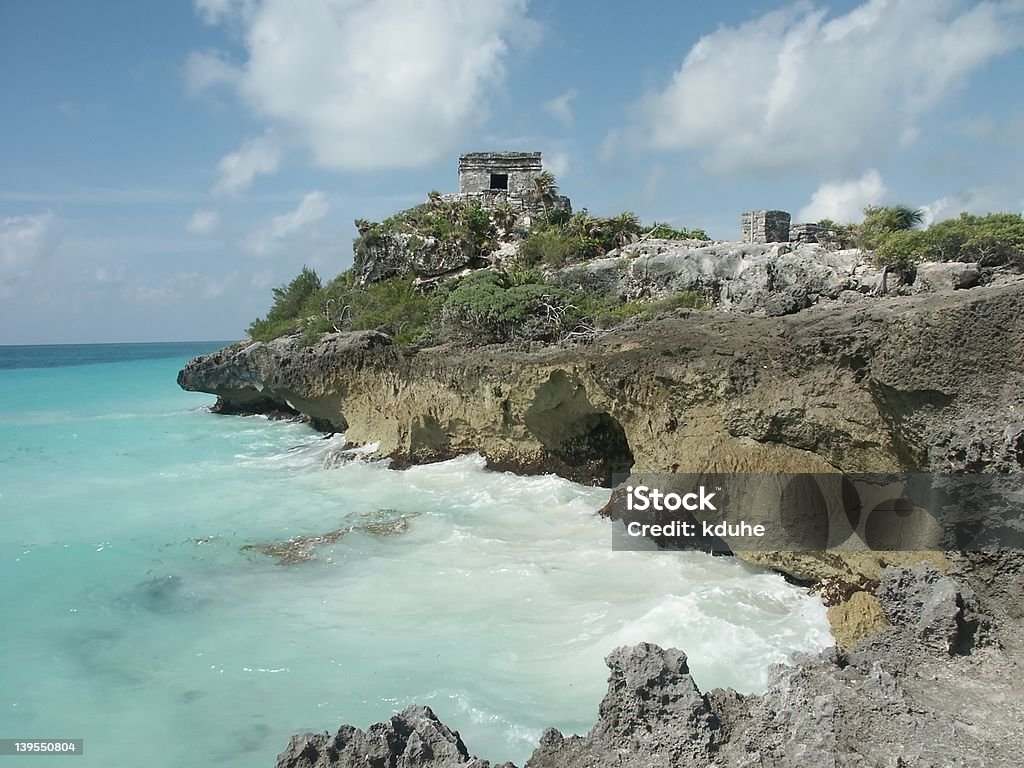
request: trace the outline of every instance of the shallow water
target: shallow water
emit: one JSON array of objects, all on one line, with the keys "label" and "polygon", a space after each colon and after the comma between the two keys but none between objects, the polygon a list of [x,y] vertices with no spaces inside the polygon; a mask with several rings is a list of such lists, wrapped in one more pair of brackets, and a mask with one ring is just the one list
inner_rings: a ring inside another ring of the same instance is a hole
[{"label": "shallow water", "polygon": [[[84,738],[81,768],[143,762],[156,768],[205,764],[269,766],[294,731],[336,729],[343,721],[364,727],[411,703],[427,703],[483,758],[524,761],[545,726],[582,733],[594,723],[607,676],[602,657],[617,645],[645,640],[686,650],[697,684],[759,691],[771,663],[831,644],[823,606],[778,576],[700,553],[612,552],[609,524],[592,515],[608,494],[552,477],[525,478],[485,471],[478,456],[396,472],[368,462],[336,466],[342,436],[326,439],[302,425],[209,414],[210,397],[178,391],[174,376],[187,357],[210,348],[197,345],[151,360],[135,349],[122,362],[0,370],[0,588],[6,613],[0,640],[0,738]],[[245,546],[356,526],[374,514],[379,521],[408,515],[405,533],[352,531],[299,564],[284,565]],[[33,758],[32,765],[67,765],[66,759]]]}]

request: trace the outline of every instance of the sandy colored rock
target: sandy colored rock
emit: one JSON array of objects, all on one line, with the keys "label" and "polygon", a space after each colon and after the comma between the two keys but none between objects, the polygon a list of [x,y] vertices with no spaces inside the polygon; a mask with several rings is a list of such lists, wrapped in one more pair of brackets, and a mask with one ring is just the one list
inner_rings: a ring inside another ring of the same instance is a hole
[{"label": "sandy colored rock", "polygon": [[875,635],[889,625],[878,599],[870,593],[861,591],[853,593],[848,600],[828,608],[827,614],[832,633],[840,650],[848,652],[853,650],[860,642]]}]

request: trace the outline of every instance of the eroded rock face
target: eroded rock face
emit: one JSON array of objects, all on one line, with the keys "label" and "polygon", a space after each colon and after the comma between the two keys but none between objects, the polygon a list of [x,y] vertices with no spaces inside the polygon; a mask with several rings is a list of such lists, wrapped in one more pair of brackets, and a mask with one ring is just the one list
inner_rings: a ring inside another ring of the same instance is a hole
[{"label": "eroded rock face", "polygon": [[783,317],[760,317],[715,311],[686,313],[602,335],[591,344],[531,349],[507,345],[468,349],[449,347],[412,351],[395,348],[386,335],[372,332],[327,335],[318,345],[303,348],[296,339],[238,345],[194,360],[178,376],[184,389],[214,393],[229,407],[289,408],[345,432],[352,444],[379,444],[379,453],[402,464],[434,461],[479,451],[493,467],[528,472],[553,471],[576,480],[599,483],[630,465],[638,472],[880,472],[909,469],[982,472],[1024,471],[1024,441],[1020,415],[1024,410],[1024,281],[1017,281],[942,294],[897,297],[847,305],[833,303]]}]

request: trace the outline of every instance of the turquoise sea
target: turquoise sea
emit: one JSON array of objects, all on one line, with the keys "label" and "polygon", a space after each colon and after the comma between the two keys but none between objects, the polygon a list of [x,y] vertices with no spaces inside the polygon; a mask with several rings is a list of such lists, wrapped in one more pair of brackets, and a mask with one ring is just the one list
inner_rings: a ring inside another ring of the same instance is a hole
[{"label": "turquoise sea", "polygon": [[[611,552],[609,524],[592,515],[609,493],[550,477],[526,478],[487,472],[475,456],[395,473],[381,463],[340,461],[344,436],[325,437],[300,424],[210,414],[213,398],[180,391],[174,377],[187,358],[219,347],[218,343],[0,347],[0,738],[84,738],[84,754],[79,758],[0,757],[0,764],[41,766],[269,766],[294,732],[334,730],[343,722],[365,727],[412,703],[427,704],[483,758],[523,761],[546,725],[581,733],[594,723],[607,676],[602,657],[617,645],[645,640],[684,648],[699,686],[760,690],[771,663],[831,644],[823,606],[776,575],[699,553]],[[317,548],[315,559],[286,566],[247,546],[352,527],[352,533]],[[386,533],[402,517],[406,530]]]}]

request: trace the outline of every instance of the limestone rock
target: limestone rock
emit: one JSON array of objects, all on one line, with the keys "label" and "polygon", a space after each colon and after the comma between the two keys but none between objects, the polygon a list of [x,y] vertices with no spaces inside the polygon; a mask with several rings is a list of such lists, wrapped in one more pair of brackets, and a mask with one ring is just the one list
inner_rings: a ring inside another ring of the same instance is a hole
[{"label": "limestone rock", "polygon": [[971,288],[979,283],[981,275],[979,264],[975,263],[953,262],[925,262],[917,266],[914,287],[915,291],[947,291]]},{"label": "limestone rock", "polygon": [[950,577],[944,576],[927,563],[922,563],[908,569],[887,569],[876,592],[886,616],[891,623],[905,628],[917,638],[923,646],[950,654],[967,653],[978,643],[986,641],[991,621],[988,616],[978,613],[970,607],[973,595],[968,592]]},{"label": "limestone rock", "polygon": [[356,242],[354,269],[360,284],[364,286],[393,277],[411,275],[421,278],[430,278],[452,273],[483,261],[477,257],[472,243],[458,239],[442,241],[430,236],[419,236],[406,233],[385,233],[372,237],[362,237]]},{"label": "limestone rock", "polygon": [[650,239],[623,248],[612,256],[561,270],[557,278],[565,287],[616,293],[626,299],[663,297],[683,291],[694,291],[709,297],[722,309],[774,316],[792,314],[825,300],[842,298],[845,302],[881,290],[883,272],[872,265],[865,254],[859,251],[829,251],[815,244],[727,243],[710,244]]},{"label": "limestone rock", "polygon": [[890,625],[876,596],[860,590],[852,594],[848,600],[828,608],[828,618],[832,633],[840,650],[849,651],[856,647],[860,642],[874,635]]}]

